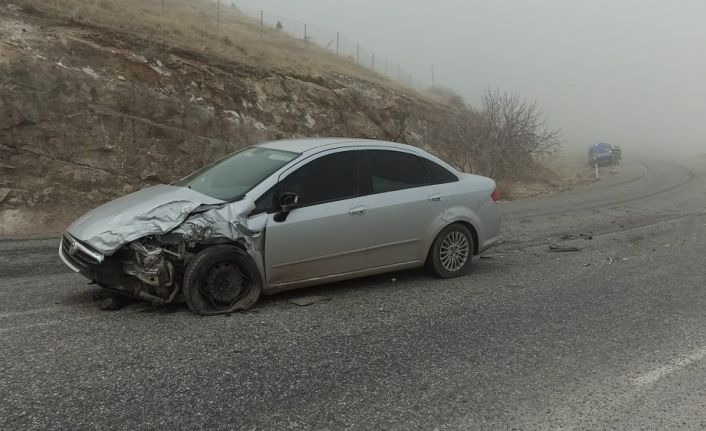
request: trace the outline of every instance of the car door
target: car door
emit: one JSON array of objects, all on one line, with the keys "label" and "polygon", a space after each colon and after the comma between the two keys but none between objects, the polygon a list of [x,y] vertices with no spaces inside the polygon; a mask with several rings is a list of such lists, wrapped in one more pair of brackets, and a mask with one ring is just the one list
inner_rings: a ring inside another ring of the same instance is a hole
[{"label": "car door", "polygon": [[299,197],[299,203],[282,222],[273,210],[268,216],[265,238],[266,277],[269,285],[283,284],[356,271],[364,268],[367,231],[363,198],[359,192],[359,179],[358,158],[355,151],[344,151],[321,156],[298,168],[290,174],[285,173],[275,188],[277,195],[282,192],[296,192]]},{"label": "car door", "polygon": [[445,192],[447,187],[443,184],[431,184],[430,174],[422,159],[416,155],[407,152],[388,150],[366,150],[368,165],[361,171],[366,178],[369,195],[366,204],[368,209],[369,235],[368,251],[366,255],[366,268],[372,268],[413,262],[425,258],[425,240],[442,218],[448,202]]}]

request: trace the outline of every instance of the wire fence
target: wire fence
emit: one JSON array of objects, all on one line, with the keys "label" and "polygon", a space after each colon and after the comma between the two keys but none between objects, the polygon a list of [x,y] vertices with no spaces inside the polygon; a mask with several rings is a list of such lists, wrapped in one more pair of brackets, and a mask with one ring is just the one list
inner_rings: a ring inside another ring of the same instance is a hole
[{"label": "wire fence", "polygon": [[[207,40],[224,42],[231,47],[239,38],[244,43],[253,42],[251,33],[246,36],[243,32],[258,30],[262,40],[268,39],[272,41],[271,35],[285,34],[296,40],[303,41],[320,47],[332,54],[350,61],[370,71],[418,91],[435,85],[432,71],[431,82],[425,83],[415,77],[409,70],[338,32],[304,22],[270,13],[263,10],[244,7],[234,0],[54,0],[53,6],[74,19],[116,26],[122,29],[144,25],[151,26],[147,34],[153,34],[155,38],[172,39],[179,37],[197,44]],[[38,5],[47,6],[44,0],[36,0]]]},{"label": "wire fence", "polygon": [[292,37],[304,40],[326,49],[340,57],[344,57],[380,75],[396,81],[410,88],[421,91],[429,85],[419,80],[409,71],[400,65],[391,61],[386,57],[367,49],[358,42],[346,37],[339,32],[332,31],[318,26],[259,10],[251,9],[240,6],[233,2],[229,2],[230,6],[236,8],[239,12],[259,21],[260,25],[266,29],[273,29],[287,34]]}]

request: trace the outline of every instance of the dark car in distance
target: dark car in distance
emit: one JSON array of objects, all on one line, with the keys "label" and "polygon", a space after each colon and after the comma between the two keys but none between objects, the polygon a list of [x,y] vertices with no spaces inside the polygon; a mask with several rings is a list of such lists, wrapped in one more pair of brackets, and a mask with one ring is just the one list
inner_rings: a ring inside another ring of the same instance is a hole
[{"label": "dark car in distance", "polygon": [[590,146],[588,152],[588,163],[590,167],[599,166],[607,166],[612,165],[614,160],[613,155],[613,148],[611,145],[604,143],[598,143]]}]

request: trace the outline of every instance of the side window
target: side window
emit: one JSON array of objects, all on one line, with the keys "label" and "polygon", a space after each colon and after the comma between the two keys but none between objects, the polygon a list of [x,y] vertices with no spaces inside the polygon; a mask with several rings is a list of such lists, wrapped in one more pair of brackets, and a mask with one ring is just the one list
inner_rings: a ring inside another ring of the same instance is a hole
[{"label": "side window", "polygon": [[372,178],[372,193],[381,193],[425,185],[429,183],[429,177],[427,171],[418,157],[412,154],[394,151],[380,150],[369,150],[370,169]]},{"label": "side window", "polygon": [[299,206],[304,206],[350,198],[358,195],[358,176],[355,152],[347,151],[321,157],[303,166],[285,178],[278,187],[279,192],[296,192],[299,196]]},{"label": "side window", "polygon": [[445,168],[434,162],[425,158],[420,158],[427,169],[429,173],[430,179],[431,184],[438,184],[454,182],[458,181],[458,177],[454,174]]}]

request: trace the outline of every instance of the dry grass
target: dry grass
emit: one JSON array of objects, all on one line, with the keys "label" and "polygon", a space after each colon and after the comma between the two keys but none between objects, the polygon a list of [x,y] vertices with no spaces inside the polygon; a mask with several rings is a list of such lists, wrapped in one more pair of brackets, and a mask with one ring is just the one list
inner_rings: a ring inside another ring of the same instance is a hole
[{"label": "dry grass", "polygon": [[527,168],[525,172],[518,173],[517,178],[498,181],[501,197],[506,200],[512,200],[539,196],[568,190],[597,181],[593,171],[586,164],[585,155],[581,154],[570,153],[561,155],[550,161],[543,163],[537,162]]},{"label": "dry grass", "polygon": [[218,10],[216,2],[209,0],[163,0],[121,0],[15,0],[19,4],[25,6],[29,5],[42,12],[74,21],[128,34],[177,48],[198,51],[227,60],[246,64],[278,73],[314,77],[329,73],[340,73],[380,84],[419,97],[419,93],[383,76],[377,74],[344,57],[340,57],[312,43],[296,39],[276,30],[261,27],[259,21],[242,14],[227,1],[222,1],[220,12],[220,26],[216,26]]}]

